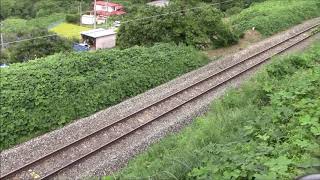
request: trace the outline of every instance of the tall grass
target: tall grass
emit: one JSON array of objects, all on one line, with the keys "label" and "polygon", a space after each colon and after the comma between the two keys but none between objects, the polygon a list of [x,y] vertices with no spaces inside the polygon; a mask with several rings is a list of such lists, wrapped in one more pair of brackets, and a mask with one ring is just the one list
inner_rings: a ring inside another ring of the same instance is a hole
[{"label": "tall grass", "polygon": [[286,29],[294,25],[298,24],[307,19],[320,16],[320,0],[270,0],[260,3],[258,3],[244,10],[239,14],[235,15],[231,17],[231,22],[235,30],[239,33],[241,33],[254,27],[261,33],[266,36],[271,35],[275,33]]},{"label": "tall grass", "polygon": [[66,23],[62,23],[56,26],[49,30],[52,31],[63,37],[65,37],[71,39],[80,39],[81,35],[80,36],[81,32],[90,30],[91,28],[80,26],[72,24]]}]

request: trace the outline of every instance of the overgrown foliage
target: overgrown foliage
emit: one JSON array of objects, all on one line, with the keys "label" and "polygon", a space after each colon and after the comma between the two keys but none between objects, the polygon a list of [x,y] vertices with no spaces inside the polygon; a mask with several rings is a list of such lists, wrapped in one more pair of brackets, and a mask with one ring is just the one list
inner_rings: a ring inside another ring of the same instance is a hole
[{"label": "overgrown foliage", "polygon": [[261,33],[266,36],[268,36],[280,31],[284,30],[292,26],[300,23],[307,19],[320,16],[320,1],[316,0],[300,0],[296,1],[290,0],[271,0],[256,4],[244,10],[239,14],[231,17],[231,21],[236,32],[241,33],[254,27]]},{"label": "overgrown foliage", "polygon": [[[31,19],[31,18],[47,16],[56,13],[77,13],[81,0],[67,0],[69,1],[61,0],[22,0],[1,0],[0,13],[0,20],[2,20],[11,17],[16,17],[26,19]],[[82,6],[83,10],[87,9],[92,1],[93,0],[82,0]]]},{"label": "overgrown foliage", "polygon": [[[228,45],[236,42],[237,39],[228,26],[221,21],[222,13],[210,5],[202,4],[203,8],[201,9],[184,10],[185,8],[179,4],[173,4],[165,8],[148,7],[138,14],[137,19],[145,17],[156,16],[155,18],[149,18],[130,22],[122,25],[119,30],[117,37],[117,45],[122,48],[127,48],[136,45],[143,45],[150,46],[157,42],[175,42],[176,44],[183,43],[194,46],[198,48],[219,47]],[[160,17],[156,17],[160,14],[170,14]],[[180,9],[183,12],[177,13]]]},{"label": "overgrown foliage", "polygon": [[212,105],[211,109],[206,116],[197,119],[192,126],[187,128],[180,134],[171,136],[154,145],[146,152],[139,156],[117,175],[117,179],[128,179],[132,178],[145,179],[238,179],[259,179],[263,180],[274,179],[290,179],[306,173],[319,172],[320,168],[320,68],[320,44],[305,54],[287,57],[283,59],[279,58],[256,77],[238,90],[233,90],[217,102]]},{"label": "overgrown foliage", "polygon": [[5,35],[9,35],[15,33],[27,33],[31,32],[36,29],[47,28],[57,22],[61,22],[65,20],[65,14],[59,14],[55,13],[57,14],[51,14],[50,16],[46,16],[37,18],[30,19],[28,20],[20,18],[9,18],[1,22],[2,23],[1,32],[5,34]]},{"label": "overgrown foliage", "polygon": [[180,3],[185,4],[183,5],[189,6],[187,5],[193,6],[197,5],[202,2],[212,4],[212,5],[215,4],[215,7],[222,11],[227,11],[228,9],[237,8],[241,8],[241,9],[249,7],[250,5],[254,3],[266,1],[264,0],[226,0],[187,0],[189,1],[181,0],[171,0],[171,2]]},{"label": "overgrown foliage", "polygon": [[80,22],[80,15],[78,14],[70,14],[66,15],[66,20],[68,23],[79,24]]},{"label": "overgrown foliage", "polygon": [[1,92],[0,97],[1,107],[0,126],[1,124],[0,137],[0,141],[1,149],[3,149],[45,132],[55,129],[69,123],[78,118],[87,116],[97,111],[118,103],[127,98],[136,95],[194,69],[206,64],[209,60],[199,52],[190,47],[167,44],[160,44],[150,48],[136,47],[124,50],[116,50],[100,51],[93,53],[81,53],[59,54],[21,64],[14,64],[9,67],[1,69],[1,82],[0,86]]},{"label": "overgrown foliage", "polygon": [[11,42],[16,40],[18,41],[21,39],[31,39],[35,37],[48,36],[50,37],[32,39],[34,40],[22,41],[17,43],[7,44],[4,49],[2,49],[0,60],[0,64],[10,64],[14,63],[23,62],[34,59],[39,58],[56,53],[61,52],[66,52],[72,49],[73,40],[57,36],[49,36],[54,34],[47,31],[47,29],[33,29],[32,31],[24,33],[24,32],[15,33],[11,33],[12,37],[5,36],[5,39],[12,39]]}]

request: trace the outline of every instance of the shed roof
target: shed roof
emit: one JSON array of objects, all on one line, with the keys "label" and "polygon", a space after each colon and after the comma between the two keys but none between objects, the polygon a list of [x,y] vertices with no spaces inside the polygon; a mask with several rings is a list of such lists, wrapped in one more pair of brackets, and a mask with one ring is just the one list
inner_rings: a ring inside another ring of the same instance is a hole
[{"label": "shed roof", "polygon": [[112,29],[108,29],[98,28],[100,29],[95,29],[87,31],[81,32],[81,36],[82,35],[88,36],[94,38],[102,37],[110,35],[113,35],[117,33]]},{"label": "shed roof", "polygon": [[165,6],[169,5],[169,0],[157,0],[155,1],[154,1],[147,3],[149,5],[161,7],[165,7]]},{"label": "shed roof", "polygon": [[121,5],[116,3],[101,1],[97,1],[96,4],[99,5],[103,6],[116,7],[124,7]]}]

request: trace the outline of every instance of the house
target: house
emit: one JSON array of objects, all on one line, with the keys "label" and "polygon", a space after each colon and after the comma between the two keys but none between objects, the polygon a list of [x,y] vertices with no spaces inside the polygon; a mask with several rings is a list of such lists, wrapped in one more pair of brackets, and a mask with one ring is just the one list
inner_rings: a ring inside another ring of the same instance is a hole
[{"label": "house", "polygon": [[102,1],[100,0],[96,2],[96,12],[98,16],[102,16],[107,17],[105,16],[120,15],[125,14],[124,7],[122,5],[115,3]]},{"label": "house", "polygon": [[164,7],[169,5],[169,0],[158,0],[154,1],[147,3],[148,5],[160,7]]},{"label": "house", "polygon": [[108,29],[98,28],[100,29],[95,29],[87,31],[81,32],[82,42],[84,42],[84,44],[88,45],[90,50],[106,49],[115,47],[116,43],[116,32],[112,29]]},{"label": "house", "polygon": [[[94,15],[82,15],[81,18],[81,23],[85,25],[93,25],[95,21]],[[106,18],[101,16],[97,16],[96,21],[97,24],[104,24],[106,22]]]}]

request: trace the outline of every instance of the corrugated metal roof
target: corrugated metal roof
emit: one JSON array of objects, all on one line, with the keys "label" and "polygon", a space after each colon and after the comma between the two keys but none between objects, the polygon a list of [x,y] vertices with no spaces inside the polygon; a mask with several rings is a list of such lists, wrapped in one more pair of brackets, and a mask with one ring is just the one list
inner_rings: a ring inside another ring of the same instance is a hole
[{"label": "corrugated metal roof", "polygon": [[169,5],[169,0],[155,0],[157,1],[153,1],[146,4],[154,6],[164,7],[168,5]]},{"label": "corrugated metal roof", "polygon": [[102,37],[110,35],[113,35],[117,33],[112,29],[108,29],[98,28],[100,29],[95,29],[87,31],[81,32],[81,35],[83,35],[95,38]]}]

